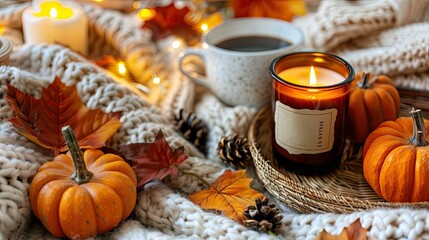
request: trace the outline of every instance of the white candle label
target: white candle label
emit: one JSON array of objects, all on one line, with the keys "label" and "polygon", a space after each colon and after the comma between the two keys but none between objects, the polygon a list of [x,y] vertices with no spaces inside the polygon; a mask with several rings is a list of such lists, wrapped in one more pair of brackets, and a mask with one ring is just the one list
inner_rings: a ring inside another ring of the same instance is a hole
[{"label": "white candle label", "polygon": [[277,143],[291,154],[314,154],[326,152],[332,150],[334,139],[334,129],[337,113],[337,109],[333,108],[324,110],[294,109],[278,101],[277,100],[275,110],[275,139]]}]

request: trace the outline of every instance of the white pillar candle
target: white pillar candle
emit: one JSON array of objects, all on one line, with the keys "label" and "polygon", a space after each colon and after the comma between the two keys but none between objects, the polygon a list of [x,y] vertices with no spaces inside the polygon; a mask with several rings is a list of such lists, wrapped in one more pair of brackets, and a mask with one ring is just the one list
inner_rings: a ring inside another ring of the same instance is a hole
[{"label": "white pillar candle", "polygon": [[60,2],[55,0],[53,1],[42,1],[33,3],[33,7],[27,8],[23,13],[22,17],[24,37],[26,43],[34,44],[41,43],[56,43],[64,45],[81,54],[87,54],[88,42],[88,20],[86,15],[80,5],[69,1],[65,2]]}]

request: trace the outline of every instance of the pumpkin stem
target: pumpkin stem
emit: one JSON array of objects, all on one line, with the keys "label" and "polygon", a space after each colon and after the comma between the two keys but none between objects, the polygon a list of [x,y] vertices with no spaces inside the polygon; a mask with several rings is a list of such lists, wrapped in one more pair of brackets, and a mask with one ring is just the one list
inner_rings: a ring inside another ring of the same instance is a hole
[{"label": "pumpkin stem", "polygon": [[359,88],[363,88],[365,89],[370,88],[370,84],[369,80],[370,74],[364,72],[361,80],[359,81],[358,86]]},{"label": "pumpkin stem", "polygon": [[414,107],[411,108],[410,114],[413,120],[413,136],[409,139],[410,143],[416,146],[426,146],[427,142],[425,138],[426,133],[423,115],[420,109],[414,109]]},{"label": "pumpkin stem", "polygon": [[89,171],[87,169],[84,160],[82,152],[80,149],[78,142],[72,129],[69,125],[66,126],[62,128],[62,133],[66,144],[71,154],[73,163],[75,168],[75,171],[70,178],[78,184],[82,184],[88,182],[91,178],[93,174]]}]

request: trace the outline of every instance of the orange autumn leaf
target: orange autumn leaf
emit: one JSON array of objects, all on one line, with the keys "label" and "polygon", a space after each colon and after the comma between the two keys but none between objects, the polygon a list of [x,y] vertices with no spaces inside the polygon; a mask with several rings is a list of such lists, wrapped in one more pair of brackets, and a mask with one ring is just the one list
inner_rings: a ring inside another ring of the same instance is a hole
[{"label": "orange autumn leaf", "polygon": [[287,21],[291,21],[294,16],[306,15],[306,11],[305,2],[302,0],[231,0],[231,6],[234,11],[234,17],[262,17],[275,18]]},{"label": "orange autumn leaf", "polygon": [[348,227],[345,227],[342,232],[338,235],[332,235],[328,233],[324,230],[318,234],[316,240],[363,240],[367,239],[366,235],[367,231],[367,229],[363,228],[358,218],[355,222]]},{"label": "orange autumn leaf", "polygon": [[211,210],[220,210],[228,217],[234,219],[239,222],[242,223],[245,218],[243,214],[244,210],[246,210],[249,205],[254,205],[255,199],[259,198],[263,199],[263,194],[259,193],[248,186],[253,179],[247,178],[245,170],[242,170],[234,172],[230,170],[226,170],[212,185],[209,190],[203,190],[190,195],[189,198],[192,202],[200,206],[204,209]]},{"label": "orange autumn leaf", "polygon": [[92,110],[87,108],[81,101],[75,86],[70,87],[63,84],[60,79],[56,78],[48,87],[42,90],[41,98],[38,99],[17,89],[11,85],[7,85],[8,89],[6,97],[13,109],[16,115],[8,120],[17,130],[21,134],[37,144],[45,148],[54,150],[56,155],[67,148],[62,135],[61,129],[63,126],[70,125],[75,133],[77,139],[81,148],[98,148],[104,146],[106,141],[112,136],[121,125],[120,118],[121,113],[105,113],[99,109]]}]

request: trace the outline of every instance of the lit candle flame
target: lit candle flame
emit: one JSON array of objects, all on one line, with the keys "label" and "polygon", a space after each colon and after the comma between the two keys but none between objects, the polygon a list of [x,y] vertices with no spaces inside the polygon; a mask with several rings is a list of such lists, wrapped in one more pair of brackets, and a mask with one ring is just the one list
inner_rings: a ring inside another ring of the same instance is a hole
[{"label": "lit candle flame", "polygon": [[118,64],[118,71],[121,75],[125,75],[126,71],[125,63],[123,61],[119,61]]},{"label": "lit candle flame", "polygon": [[34,16],[39,17],[49,17],[55,19],[67,19],[72,17],[73,16],[73,12],[71,8],[66,6],[61,5],[61,3],[56,1],[51,1],[53,2],[42,2],[40,5],[40,12],[36,12],[35,11]]},{"label": "lit candle flame", "polygon": [[58,13],[56,9],[57,8],[51,8],[50,11],[50,17],[55,18],[59,17],[58,16]]},{"label": "lit candle flame", "polygon": [[310,75],[310,84],[309,82],[310,86],[312,86],[317,85],[317,80],[314,68],[315,67],[311,66]]}]

